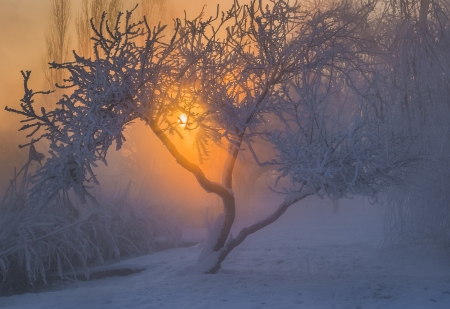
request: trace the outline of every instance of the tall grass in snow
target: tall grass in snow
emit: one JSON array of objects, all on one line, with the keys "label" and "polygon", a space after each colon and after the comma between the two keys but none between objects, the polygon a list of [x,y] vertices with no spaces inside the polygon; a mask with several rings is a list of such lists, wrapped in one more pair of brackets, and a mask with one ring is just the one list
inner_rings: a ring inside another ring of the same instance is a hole
[{"label": "tall grass in snow", "polygon": [[132,199],[130,195],[130,187],[109,197],[98,196],[98,207],[93,207],[81,216],[75,212],[70,200],[64,195],[57,196],[43,209],[36,209],[27,198],[29,183],[28,173],[32,163],[38,159],[30,150],[30,157],[27,163],[14,178],[0,205],[0,295],[8,295],[30,291],[55,279],[76,279],[76,273],[82,272],[89,278],[89,266],[117,260],[124,257],[145,254],[156,250],[163,245],[171,247],[180,243],[181,233],[168,210],[151,205],[142,199]]}]

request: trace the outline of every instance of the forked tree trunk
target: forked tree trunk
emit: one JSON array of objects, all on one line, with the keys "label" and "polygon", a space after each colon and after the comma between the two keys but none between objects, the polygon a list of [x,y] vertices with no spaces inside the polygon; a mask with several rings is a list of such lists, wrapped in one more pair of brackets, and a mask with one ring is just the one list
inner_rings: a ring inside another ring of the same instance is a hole
[{"label": "forked tree trunk", "polygon": [[232,250],[239,245],[250,235],[274,222],[292,205],[308,196],[313,195],[314,191],[307,189],[300,192],[287,196],[283,202],[278,207],[276,211],[264,219],[248,227],[242,229],[235,239],[230,237],[223,247],[219,250],[212,253],[210,259],[205,259],[205,265],[198,265],[199,270],[206,273],[213,274],[217,273],[221,269],[221,264]]},{"label": "forked tree trunk", "polygon": [[[197,269],[202,272],[212,274],[217,273],[221,266],[221,264],[231,251],[245,240],[250,235],[275,221],[286,211],[288,207],[310,195],[314,194],[313,190],[305,189],[287,196],[283,202],[278,207],[276,211],[266,218],[252,225],[241,230],[236,238],[230,237],[230,231],[235,219],[235,198],[232,189],[232,176],[240,146],[240,142],[236,144],[230,144],[227,158],[224,167],[222,184],[211,182],[197,165],[192,163],[180,153],[172,142],[154,120],[150,120],[148,123],[151,129],[162,142],[180,165],[194,175],[201,186],[206,192],[216,194],[221,197],[224,208],[223,221],[216,221],[213,231],[211,236],[217,239],[208,239],[206,248],[204,248],[198,262]],[[238,140],[242,142],[242,136],[238,136]],[[215,225],[221,224],[221,226]]]},{"label": "forked tree trunk", "polygon": [[148,124],[157,137],[162,141],[165,146],[180,165],[195,176],[199,184],[206,192],[218,195],[222,200],[224,208],[224,219],[220,231],[213,242],[211,247],[213,252],[217,252],[223,248],[228,238],[235,219],[235,198],[232,189],[232,175],[239,150],[240,143],[237,145],[230,145],[227,159],[224,166],[223,175],[223,184],[210,181],[203,172],[199,166],[191,162],[179,152],[176,147],[160,127],[155,120],[150,120]]},{"label": "forked tree trunk", "polygon": [[219,235],[213,248],[213,251],[219,251],[224,246],[229,235],[233,224],[235,219],[235,199],[233,195],[229,194],[230,195],[222,198],[223,205],[224,209],[224,218],[223,227],[222,227]]}]

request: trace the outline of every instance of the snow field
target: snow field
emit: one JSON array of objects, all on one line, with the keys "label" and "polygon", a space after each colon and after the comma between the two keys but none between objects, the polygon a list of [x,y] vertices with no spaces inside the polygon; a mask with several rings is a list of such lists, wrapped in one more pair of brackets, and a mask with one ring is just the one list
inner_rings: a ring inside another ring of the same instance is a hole
[{"label": "snow field", "polygon": [[54,291],[0,298],[0,308],[31,308],[35,309],[70,308],[234,308],[349,308],[357,309],[378,308],[439,308],[450,309],[450,267],[448,257],[428,251],[426,255],[412,252],[402,253],[389,249],[382,249],[382,217],[376,207],[358,199],[341,201],[339,214],[332,214],[332,203],[314,198],[310,198],[290,209],[275,223],[251,236],[240,246],[235,249],[224,262],[222,270],[216,275],[193,274],[191,270],[195,264],[201,249],[199,245],[187,248],[177,248],[126,261],[111,267],[146,268],[143,272],[124,277],[114,277],[64,285]]}]

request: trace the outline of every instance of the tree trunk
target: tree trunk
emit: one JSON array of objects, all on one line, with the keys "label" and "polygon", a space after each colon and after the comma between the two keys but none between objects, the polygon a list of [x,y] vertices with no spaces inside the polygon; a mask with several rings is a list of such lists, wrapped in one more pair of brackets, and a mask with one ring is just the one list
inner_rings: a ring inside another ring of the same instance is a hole
[{"label": "tree trunk", "polygon": [[214,251],[219,251],[224,246],[227,239],[230,233],[233,224],[235,219],[235,199],[233,195],[229,194],[228,196],[222,197],[222,200],[224,208],[224,219],[223,226],[214,246]]},{"label": "tree trunk", "polygon": [[[150,120],[148,124],[157,137],[162,141],[165,146],[180,165],[195,176],[199,184],[206,192],[215,194],[221,197],[224,208],[224,219],[218,235],[215,234],[211,236],[218,238],[211,240],[210,244],[213,252],[217,252],[223,249],[229,235],[235,219],[235,198],[232,189],[232,175],[233,171],[239,151],[240,142],[236,145],[230,144],[229,151],[224,167],[223,174],[223,184],[210,181],[205,175],[198,165],[191,162],[179,152],[176,147],[160,127],[155,120]],[[240,141],[242,141],[242,137],[240,136]],[[204,249],[209,251],[209,248]]]},{"label": "tree trunk", "polygon": [[[188,160],[178,150],[161,128],[160,128],[155,120],[150,120],[148,124],[157,137],[158,137],[180,165],[195,176],[201,187],[208,193],[214,193],[222,198],[225,213],[216,220],[213,230],[199,257],[197,268],[201,272],[213,274],[218,272],[221,267],[221,264],[227,256],[233,249],[244,241],[248,235],[252,234],[277,220],[287,209],[291,205],[308,196],[314,194],[314,191],[307,189],[288,195],[275,212],[263,220],[241,230],[236,238],[229,237],[231,229],[235,219],[235,198],[232,189],[232,176],[242,140],[242,136],[238,136],[238,143],[229,145],[229,150],[227,158],[224,165],[222,184],[211,182],[199,167]],[[216,225],[222,225],[221,227]]]},{"label": "tree trunk", "polygon": [[307,189],[287,196],[283,202],[278,207],[276,211],[264,219],[252,225],[241,230],[236,238],[230,238],[221,249],[212,253],[209,259],[205,259],[198,265],[198,269],[203,272],[211,274],[217,273],[221,269],[221,264],[231,251],[240,244],[250,235],[274,222],[292,205],[308,196],[313,195],[314,191]]}]

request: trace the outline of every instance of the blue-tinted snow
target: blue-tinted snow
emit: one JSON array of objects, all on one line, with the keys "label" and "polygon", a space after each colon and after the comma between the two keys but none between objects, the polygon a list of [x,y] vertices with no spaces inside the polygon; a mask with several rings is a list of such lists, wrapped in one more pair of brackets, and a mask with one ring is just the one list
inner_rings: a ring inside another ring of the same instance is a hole
[{"label": "blue-tinted snow", "polygon": [[136,266],[147,268],[143,272],[125,277],[114,277],[72,284],[57,291],[0,298],[0,308],[31,308],[35,309],[68,308],[109,308],[300,308],[393,308],[406,309],[439,308],[450,309],[450,259],[438,254],[410,252],[402,254],[389,249],[382,249],[382,218],[376,207],[356,198],[350,201],[341,201],[338,215],[332,213],[332,203],[312,197],[305,200],[301,206],[297,204],[272,225],[252,235],[227,258],[220,273],[216,275],[193,274],[190,270],[195,264],[201,249],[199,245],[193,247],[173,249],[123,262],[129,268]]}]

